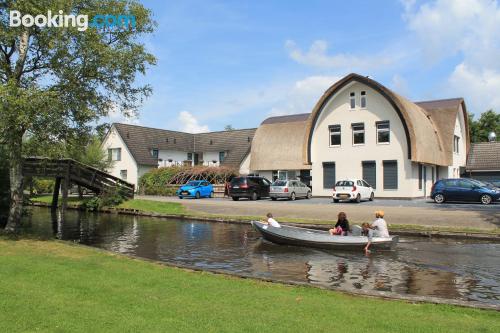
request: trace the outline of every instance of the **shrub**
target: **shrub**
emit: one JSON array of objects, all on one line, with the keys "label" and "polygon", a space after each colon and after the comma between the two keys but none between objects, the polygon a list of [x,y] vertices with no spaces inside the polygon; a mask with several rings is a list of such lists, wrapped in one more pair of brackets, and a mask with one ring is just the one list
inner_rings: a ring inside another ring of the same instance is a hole
[{"label": "shrub", "polygon": [[238,170],[233,168],[224,167],[188,166],[174,166],[155,169],[152,170],[142,176],[139,181],[139,190],[141,194],[152,195],[158,195],[171,196],[175,195],[176,187],[192,180],[206,180],[213,184],[223,184],[233,177],[238,175]]},{"label": "shrub", "polygon": [[53,192],[55,182],[53,179],[49,179],[33,178],[33,186],[34,194],[38,194],[36,195],[51,193]]},{"label": "shrub", "polygon": [[125,201],[126,196],[123,188],[113,188],[98,195],[98,196],[86,199],[82,203],[81,207],[86,210],[91,211],[96,211],[104,207],[113,207],[118,205]]}]

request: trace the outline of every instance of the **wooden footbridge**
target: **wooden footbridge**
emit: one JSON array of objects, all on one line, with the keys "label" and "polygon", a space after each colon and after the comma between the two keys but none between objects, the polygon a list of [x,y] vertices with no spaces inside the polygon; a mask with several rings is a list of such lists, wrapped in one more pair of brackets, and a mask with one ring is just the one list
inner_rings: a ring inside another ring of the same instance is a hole
[{"label": "wooden footbridge", "polygon": [[116,177],[90,166],[84,164],[72,159],[54,159],[39,157],[25,157],[23,165],[23,175],[26,177],[42,177],[55,178],[55,183],[53,195],[52,208],[57,208],[60,189],[62,193],[62,202],[61,206],[63,211],[66,211],[68,194],[71,184],[82,186],[97,193],[101,193],[114,190],[118,188],[122,194],[132,199],[134,195],[134,185]]}]

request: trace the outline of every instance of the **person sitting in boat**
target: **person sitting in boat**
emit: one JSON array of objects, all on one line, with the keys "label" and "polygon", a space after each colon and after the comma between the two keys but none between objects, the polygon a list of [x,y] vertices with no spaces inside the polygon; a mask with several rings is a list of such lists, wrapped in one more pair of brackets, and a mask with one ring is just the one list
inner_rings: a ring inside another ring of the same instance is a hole
[{"label": "person sitting in boat", "polygon": [[333,229],[329,229],[329,233],[332,235],[347,235],[347,234],[350,230],[349,223],[345,212],[340,212],[338,215],[338,219]]},{"label": "person sitting in boat", "polygon": [[369,249],[372,239],[374,235],[374,230],[372,229],[371,228],[370,224],[365,222],[366,223],[362,223],[362,235],[368,237],[368,241],[367,244],[364,249],[365,253],[367,254],[370,252]]},{"label": "person sitting in boat", "polygon": [[281,226],[273,217],[272,213],[267,213],[266,217],[267,217],[266,223],[272,227],[281,228]]},{"label": "person sitting in boat", "polygon": [[375,214],[376,219],[375,220],[371,225],[371,229],[373,229],[375,238],[376,237],[382,237],[386,238],[390,237],[386,221],[384,219],[384,212],[382,211],[376,211]]}]

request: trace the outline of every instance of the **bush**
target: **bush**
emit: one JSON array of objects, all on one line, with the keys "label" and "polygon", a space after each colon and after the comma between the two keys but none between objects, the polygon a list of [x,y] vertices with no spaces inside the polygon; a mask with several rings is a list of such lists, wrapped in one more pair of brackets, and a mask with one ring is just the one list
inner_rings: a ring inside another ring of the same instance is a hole
[{"label": "bush", "polygon": [[189,166],[174,166],[155,169],[152,170],[142,176],[139,181],[139,190],[141,194],[171,196],[175,195],[176,187],[186,183],[192,180],[206,180],[213,184],[223,184],[233,177],[238,175],[238,170],[233,168],[223,167],[213,167],[197,166],[193,167]]},{"label": "bush", "polygon": [[55,180],[51,179],[50,179],[33,178],[33,188],[34,194],[38,195],[43,194],[52,193],[54,188]]},{"label": "bush", "polygon": [[81,207],[89,211],[96,211],[102,208],[107,207],[113,207],[118,205],[125,201],[126,196],[123,188],[114,188],[102,193],[95,197],[90,198],[83,201]]}]

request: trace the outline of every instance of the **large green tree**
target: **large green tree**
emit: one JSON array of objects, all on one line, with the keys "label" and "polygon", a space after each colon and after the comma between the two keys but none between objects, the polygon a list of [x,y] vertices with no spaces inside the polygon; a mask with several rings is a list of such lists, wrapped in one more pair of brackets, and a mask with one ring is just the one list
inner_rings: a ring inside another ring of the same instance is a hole
[{"label": "large green tree", "polygon": [[480,117],[476,122],[473,115],[469,113],[469,126],[471,142],[488,142],[488,134],[492,132],[496,133],[497,136],[500,136],[500,114],[492,110],[488,110],[480,115]]},{"label": "large green tree", "polygon": [[[145,34],[152,33],[154,26],[150,11],[134,0],[25,0],[6,0],[1,3],[0,16],[0,141],[6,148],[9,155],[10,197],[10,209],[6,229],[13,231],[19,225],[22,206],[23,187],[22,162],[23,136],[29,136],[41,141],[59,140],[74,130],[85,130],[90,122],[107,115],[109,111],[118,109],[126,115],[134,114],[145,96],[151,92],[149,85],[136,84],[136,76],[145,74],[147,67],[155,63],[155,57],[147,52],[140,38]],[[16,9],[24,15],[46,15],[49,9],[55,14],[62,10],[63,14],[88,15],[90,20],[97,15],[134,15],[135,26],[131,24],[124,27],[91,27],[84,31],[78,27],[39,27],[9,26],[9,12]]]}]

